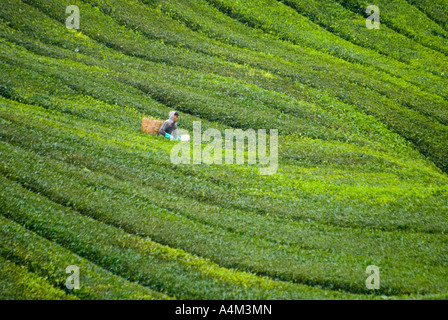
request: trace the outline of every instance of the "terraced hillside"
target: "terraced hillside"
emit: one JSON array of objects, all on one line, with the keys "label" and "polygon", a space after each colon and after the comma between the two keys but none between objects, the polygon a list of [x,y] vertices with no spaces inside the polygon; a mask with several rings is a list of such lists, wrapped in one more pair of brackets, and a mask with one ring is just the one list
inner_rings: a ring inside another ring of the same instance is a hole
[{"label": "terraced hillside", "polygon": [[[366,1],[342,0],[0,0],[0,299],[430,299],[448,299],[448,0],[418,0]],[[278,169],[274,175],[259,175],[261,164],[173,164],[169,154],[177,142],[140,132],[142,117],[165,119],[170,110],[180,111],[179,127],[192,132],[194,121],[201,121],[202,129],[278,129]],[[365,8],[372,3],[380,7],[381,29],[367,29]],[[380,267],[380,289],[366,289],[366,269],[370,264]],[[72,265],[80,267],[80,289],[66,289],[66,267]],[[66,28],[66,6],[77,5],[80,11],[80,30]]]}]

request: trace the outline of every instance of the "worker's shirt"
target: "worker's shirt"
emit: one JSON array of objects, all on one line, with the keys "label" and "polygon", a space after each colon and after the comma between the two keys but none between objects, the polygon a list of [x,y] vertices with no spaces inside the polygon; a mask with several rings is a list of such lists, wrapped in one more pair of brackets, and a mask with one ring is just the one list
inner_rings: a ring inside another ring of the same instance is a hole
[{"label": "worker's shirt", "polygon": [[173,131],[177,129],[177,125],[175,121],[170,119],[168,120],[166,120],[162,125],[159,131],[159,135],[165,136],[165,132],[166,133],[172,134]]}]

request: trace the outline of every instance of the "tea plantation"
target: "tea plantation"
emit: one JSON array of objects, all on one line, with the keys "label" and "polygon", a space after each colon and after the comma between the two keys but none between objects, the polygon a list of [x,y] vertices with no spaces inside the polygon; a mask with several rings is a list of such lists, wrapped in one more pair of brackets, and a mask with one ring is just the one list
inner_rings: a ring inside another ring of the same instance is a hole
[{"label": "tea plantation", "polygon": [[[360,0],[0,0],[0,299],[448,299],[448,0],[380,0],[373,2]],[[278,169],[274,175],[260,175],[261,164],[174,164],[169,155],[178,142],[140,132],[142,117],[166,120],[171,109],[179,112],[178,126],[192,134],[194,121],[201,121],[202,129],[261,129],[278,129]],[[372,3],[380,8],[380,29],[366,28],[366,8]],[[379,289],[368,289],[366,268],[372,265],[380,268]],[[80,29],[68,29],[66,7],[79,6]],[[66,267],[78,266],[80,288],[68,289]]]}]

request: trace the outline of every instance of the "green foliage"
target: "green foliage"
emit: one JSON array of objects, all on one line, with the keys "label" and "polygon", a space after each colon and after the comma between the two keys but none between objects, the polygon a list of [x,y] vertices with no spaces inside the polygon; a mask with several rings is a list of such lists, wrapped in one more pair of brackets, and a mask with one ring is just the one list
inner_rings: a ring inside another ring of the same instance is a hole
[{"label": "green foliage", "polygon": [[[382,33],[373,33],[365,28],[361,1],[187,0],[84,0],[4,0],[0,14],[0,265],[0,290],[4,299],[274,299],[329,298],[446,299],[448,245],[447,169],[448,119],[444,21],[423,1],[411,1],[429,17],[402,1],[380,2],[391,11],[403,4],[399,15],[384,14]],[[140,132],[141,119],[147,116],[164,119],[173,108],[180,112],[180,127],[191,131],[193,121],[201,120],[203,128],[279,129],[279,168],[274,176],[259,176],[260,165],[174,165],[169,158],[174,142]],[[365,288],[365,268],[373,263],[381,269],[381,289],[373,293]],[[65,6],[77,4],[81,11],[81,31],[70,31],[65,28]],[[67,291],[65,267],[74,264],[81,268],[81,290]],[[419,26],[402,25],[409,18],[421,20]]]},{"label": "green foliage", "polygon": [[[430,55],[438,55],[422,46],[438,51],[446,56],[448,52],[447,42],[448,32],[439,25],[433,21],[417,8],[406,1],[401,0],[385,1],[376,1],[375,5],[379,7],[380,13],[381,32],[376,32],[375,36],[365,36],[371,31],[365,28],[366,8],[372,3],[368,1],[347,1],[343,0],[339,1],[329,1],[327,11],[319,13],[313,10],[312,16],[318,15],[322,18],[321,22],[328,26],[328,18],[323,16],[331,14],[335,22],[334,29],[331,27],[336,33],[352,39],[355,43],[359,43],[364,46],[377,46],[377,50],[387,54],[390,54],[399,60],[407,60],[412,63],[418,63],[419,57],[424,58],[427,63]],[[299,1],[293,0],[287,2],[299,7]],[[437,60],[444,59],[442,55]],[[343,4],[348,10],[344,9]],[[364,41],[367,39],[371,41]]]},{"label": "green foliage", "polygon": [[448,11],[448,4],[443,0],[409,0],[408,2],[414,5],[427,15],[429,17],[444,28],[448,32],[448,15],[446,14]]},{"label": "green foliage", "polygon": [[42,300],[47,300],[76,299],[76,297],[67,294],[63,291],[52,286],[46,279],[28,271],[24,266],[19,266],[1,257],[0,258],[0,298],[3,300],[31,300],[35,299]]},{"label": "green foliage", "polygon": [[[0,255],[17,264],[24,265],[35,274],[39,275],[37,280],[35,277],[25,284],[31,286],[31,289],[26,291],[28,295],[35,291],[39,292],[42,281],[41,279],[45,279],[61,290],[67,290],[65,286],[68,275],[65,273],[67,265],[75,265],[85,271],[83,276],[80,273],[80,280],[83,284],[79,289],[73,290],[73,294],[82,299],[156,299],[168,298],[165,295],[155,292],[137,284],[126,280],[111,273],[74,254],[55,243],[41,237],[17,224],[1,216],[0,219]],[[53,290],[47,293],[54,294],[59,292]],[[49,291],[48,287],[41,289]],[[20,294],[16,291],[13,295]]]}]

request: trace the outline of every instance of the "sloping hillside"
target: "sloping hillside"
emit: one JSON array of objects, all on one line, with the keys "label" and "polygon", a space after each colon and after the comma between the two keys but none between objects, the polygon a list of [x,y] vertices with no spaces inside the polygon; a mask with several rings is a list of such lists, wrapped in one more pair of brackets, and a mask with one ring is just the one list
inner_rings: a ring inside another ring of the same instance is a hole
[{"label": "sloping hillside", "polygon": [[[381,29],[367,29],[365,9],[371,2],[351,0],[1,0],[0,13],[0,299],[345,299],[448,298],[448,2],[444,0],[379,0]],[[261,164],[174,164],[169,156],[176,143],[160,136],[149,135],[140,131],[142,117],[165,119],[172,109],[180,113],[179,127],[193,132],[193,121],[201,121],[202,129],[274,129],[278,130],[278,169],[274,175],[259,175]],[[80,30],[66,28],[66,6],[77,5],[80,11]],[[379,266],[381,283],[378,290],[366,289],[366,267]],[[72,290],[66,288],[66,267],[79,266],[81,288]]]}]

